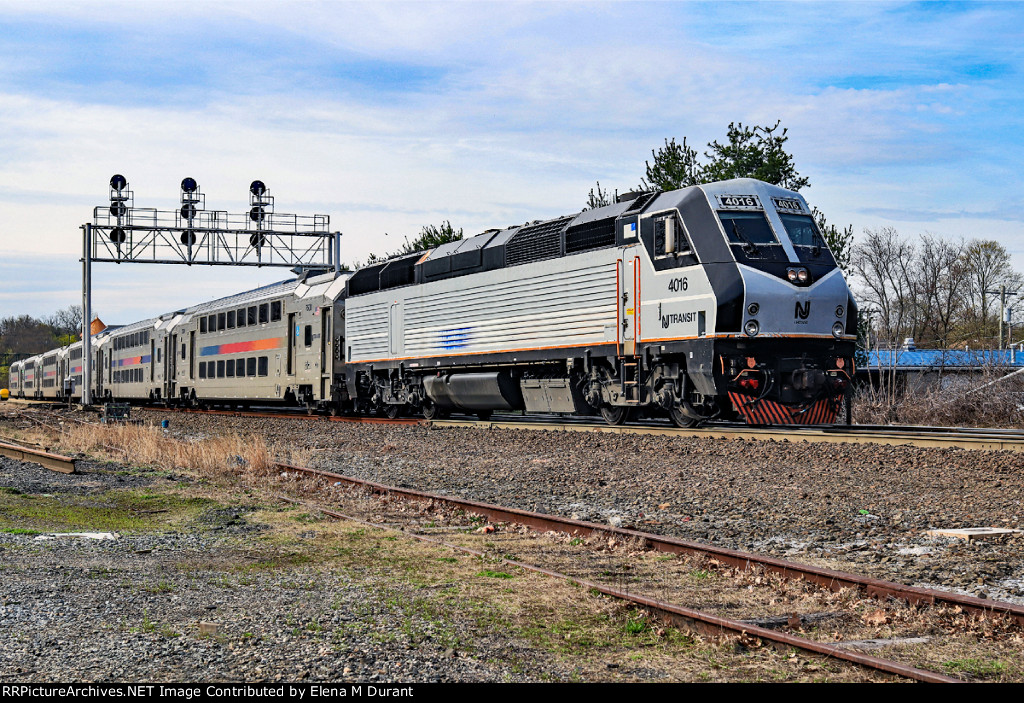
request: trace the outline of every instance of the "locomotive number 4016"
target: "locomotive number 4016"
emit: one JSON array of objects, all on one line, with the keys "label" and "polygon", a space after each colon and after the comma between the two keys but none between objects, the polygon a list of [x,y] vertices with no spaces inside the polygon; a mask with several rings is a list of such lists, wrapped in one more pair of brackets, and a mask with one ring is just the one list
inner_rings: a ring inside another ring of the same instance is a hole
[{"label": "locomotive number 4016", "polygon": [[674,278],[669,281],[668,288],[669,290],[674,292],[685,291],[688,289],[688,281],[686,277]]}]

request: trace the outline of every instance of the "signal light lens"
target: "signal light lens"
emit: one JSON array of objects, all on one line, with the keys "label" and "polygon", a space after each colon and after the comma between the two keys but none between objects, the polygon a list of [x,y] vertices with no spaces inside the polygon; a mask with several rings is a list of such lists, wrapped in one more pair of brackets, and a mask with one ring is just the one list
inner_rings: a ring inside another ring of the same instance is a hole
[{"label": "signal light lens", "polygon": [[181,235],[180,240],[182,244],[187,246],[191,246],[195,244],[196,238],[195,234],[193,230],[189,229],[184,231]]},{"label": "signal light lens", "polygon": [[182,218],[190,221],[195,218],[197,210],[194,204],[187,203],[183,205],[180,211]]},{"label": "signal light lens", "polygon": [[262,181],[258,180],[253,180],[250,185],[250,193],[255,196],[259,197],[263,195],[266,191],[266,186]]},{"label": "signal light lens", "polygon": [[263,222],[265,215],[264,210],[261,206],[256,206],[251,209],[249,214],[251,220],[255,222]]},{"label": "signal light lens", "polygon": [[127,208],[123,202],[119,201],[111,202],[110,209],[110,214],[115,217],[119,218],[124,216],[126,214]]},{"label": "signal light lens", "polygon": [[109,236],[110,240],[115,243],[120,244],[124,242],[126,238],[125,230],[120,227],[116,227],[111,230]]},{"label": "signal light lens", "polygon": [[195,179],[190,177],[185,177],[181,182],[181,190],[186,193],[192,193],[196,191],[198,187],[198,185]]},{"label": "signal light lens", "polygon": [[109,183],[112,190],[119,192],[125,188],[127,184],[127,182],[124,176],[120,174],[116,174],[112,176]]}]

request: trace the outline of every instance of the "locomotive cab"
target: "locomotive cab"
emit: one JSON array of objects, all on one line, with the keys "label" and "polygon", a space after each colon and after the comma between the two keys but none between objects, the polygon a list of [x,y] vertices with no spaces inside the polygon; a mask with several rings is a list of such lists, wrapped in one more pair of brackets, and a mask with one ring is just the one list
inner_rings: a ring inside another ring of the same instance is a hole
[{"label": "locomotive cab", "polygon": [[715,353],[720,362],[714,380],[716,388],[730,400],[726,410],[752,424],[813,424],[834,422],[846,396],[853,371],[856,331],[856,305],[843,277],[802,196],[765,183],[744,179],[703,187],[732,260],[720,263],[742,282],[742,293],[738,287],[718,300],[721,316],[716,330]]}]

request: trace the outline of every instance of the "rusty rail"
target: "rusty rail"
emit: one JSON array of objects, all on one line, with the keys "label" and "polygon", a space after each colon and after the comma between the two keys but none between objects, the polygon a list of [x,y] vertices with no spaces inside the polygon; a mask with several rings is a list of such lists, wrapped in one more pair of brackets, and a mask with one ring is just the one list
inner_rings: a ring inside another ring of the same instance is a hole
[{"label": "rusty rail", "polygon": [[366,488],[376,493],[396,495],[412,500],[442,503],[483,515],[494,521],[522,524],[538,531],[557,531],[586,536],[595,533],[616,535],[622,538],[640,540],[652,549],[669,553],[706,556],[743,570],[756,566],[790,579],[802,579],[833,591],[851,587],[877,599],[897,598],[913,604],[957,606],[967,611],[987,615],[1005,615],[1024,627],[1024,605],[983,599],[964,595],[900,584],[864,576],[679,539],[667,536],[582,521],[415,490],[384,485],[331,472],[278,463],[279,470],[297,472]]},{"label": "rusty rail", "polygon": [[[776,647],[797,649],[922,682],[937,683],[960,683],[959,679],[840,647],[714,615],[564,574],[531,564],[500,557],[499,562],[539,574],[577,584],[582,587],[646,608],[666,623],[715,637],[727,633],[734,635],[755,637]],[[392,526],[379,525],[360,518],[317,506],[311,506],[325,515],[380,529],[395,530],[414,539],[481,557],[494,557],[483,552]],[[288,502],[304,504],[291,498],[281,497]]]},{"label": "rusty rail", "polygon": [[54,471],[67,474],[73,474],[76,470],[76,461],[72,458],[5,442],[0,442],[0,454],[21,461],[35,463]]}]

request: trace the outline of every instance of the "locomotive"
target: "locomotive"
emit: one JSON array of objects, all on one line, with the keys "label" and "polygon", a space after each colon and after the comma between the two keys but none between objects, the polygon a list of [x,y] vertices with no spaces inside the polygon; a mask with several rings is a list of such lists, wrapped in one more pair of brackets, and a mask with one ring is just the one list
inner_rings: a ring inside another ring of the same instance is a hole
[{"label": "locomotive", "polygon": [[[298,278],[104,332],[94,338],[95,397],[176,405],[302,404],[311,412],[376,412],[390,417],[417,412],[430,419],[456,412],[488,418],[494,411],[599,415],[613,426],[642,415],[663,415],[684,428],[715,418],[757,424],[819,424],[836,422],[853,378],[857,315],[855,301],[801,194],[752,179],[738,179],[664,192],[633,194],[617,203],[568,216],[498,229],[340,274],[304,272]],[[69,384],[45,385],[49,369],[58,380],[80,375],[81,345],[67,347],[12,366],[12,392],[18,396],[60,397]]]}]

